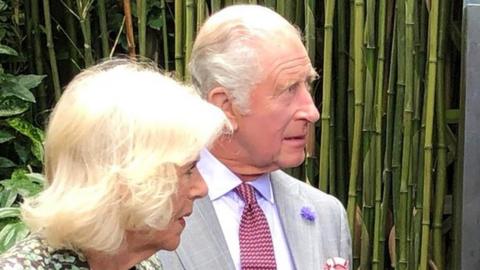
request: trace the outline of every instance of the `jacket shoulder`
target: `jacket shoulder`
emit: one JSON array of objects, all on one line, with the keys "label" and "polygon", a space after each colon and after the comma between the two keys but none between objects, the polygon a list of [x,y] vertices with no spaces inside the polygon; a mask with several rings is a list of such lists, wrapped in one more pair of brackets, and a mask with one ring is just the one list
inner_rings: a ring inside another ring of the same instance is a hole
[{"label": "jacket shoulder", "polygon": [[327,212],[339,214],[345,214],[345,208],[341,202],[334,196],[326,193],[300,180],[289,175],[281,170],[278,170],[271,173],[271,179],[274,190],[277,189],[276,194],[279,192],[289,199],[289,197],[293,198],[302,199],[306,203],[311,205],[322,212]]}]

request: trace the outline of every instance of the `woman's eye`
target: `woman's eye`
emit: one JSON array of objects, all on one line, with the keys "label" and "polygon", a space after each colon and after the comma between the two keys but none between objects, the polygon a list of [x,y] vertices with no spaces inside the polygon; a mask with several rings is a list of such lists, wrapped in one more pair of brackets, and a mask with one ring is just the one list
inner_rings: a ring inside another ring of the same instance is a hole
[{"label": "woman's eye", "polygon": [[194,170],[196,169],[196,163],[195,163],[186,171],[186,175],[190,176],[194,174]]}]

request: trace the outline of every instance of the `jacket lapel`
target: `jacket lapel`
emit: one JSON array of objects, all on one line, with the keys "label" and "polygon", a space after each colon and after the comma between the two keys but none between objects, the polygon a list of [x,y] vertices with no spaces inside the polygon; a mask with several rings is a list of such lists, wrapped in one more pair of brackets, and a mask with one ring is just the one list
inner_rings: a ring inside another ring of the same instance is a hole
[{"label": "jacket lapel", "polygon": [[208,196],[198,200],[194,204],[193,214],[187,220],[187,226],[182,236],[182,245],[177,249],[177,253],[185,269],[235,269],[234,265],[232,260],[225,240],[212,203]]},{"label": "jacket lapel", "polygon": [[275,201],[283,228],[294,263],[296,269],[302,270],[311,269],[319,269],[321,263],[318,261],[319,247],[320,244],[313,240],[318,238],[319,228],[316,227],[314,222],[305,219],[300,215],[302,207],[312,207],[300,192],[298,183],[295,183],[296,180],[287,179],[283,173],[273,172],[271,176],[272,187]]}]

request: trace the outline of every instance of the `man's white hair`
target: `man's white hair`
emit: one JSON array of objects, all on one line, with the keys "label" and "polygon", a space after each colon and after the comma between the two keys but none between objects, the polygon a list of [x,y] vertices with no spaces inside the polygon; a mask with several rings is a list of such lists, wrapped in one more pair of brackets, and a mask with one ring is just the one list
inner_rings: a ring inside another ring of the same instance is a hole
[{"label": "man's white hair", "polygon": [[269,39],[288,32],[301,39],[301,33],[284,18],[272,10],[265,7],[254,5],[234,5],[221,10],[210,17],[201,28],[193,46],[191,60],[189,65],[193,84],[205,99],[212,89],[220,86],[225,88],[237,107],[244,112],[248,112],[250,92],[254,85],[262,80],[264,71],[259,60],[259,56],[262,52],[257,44],[268,44]]}]

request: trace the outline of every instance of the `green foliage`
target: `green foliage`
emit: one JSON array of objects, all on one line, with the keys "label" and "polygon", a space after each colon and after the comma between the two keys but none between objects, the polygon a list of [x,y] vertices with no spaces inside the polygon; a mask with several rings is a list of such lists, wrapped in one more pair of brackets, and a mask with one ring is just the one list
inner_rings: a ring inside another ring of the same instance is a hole
[{"label": "green foliage", "polygon": [[16,51],[13,49],[5,45],[0,45],[0,54],[2,54],[16,56],[18,55]]},{"label": "green foliage", "polygon": [[11,174],[12,170],[3,170],[6,168],[12,168],[16,166],[27,168],[27,166],[40,168],[43,160],[43,148],[42,144],[44,137],[43,131],[31,124],[25,116],[35,99],[30,91],[30,89],[38,85],[44,77],[35,75],[21,75],[15,76],[11,74],[0,73],[0,157],[0,177],[4,177]]},{"label": "green foliage", "polygon": [[22,239],[28,235],[28,230],[24,223],[20,220],[20,211],[18,207],[18,203],[22,198],[36,195],[42,190],[44,182],[42,175],[37,173],[30,173],[23,169],[15,169],[9,179],[5,179],[0,182],[1,186],[0,197],[0,253],[8,249],[17,241]]},{"label": "green foliage", "polygon": [[[22,53],[18,53],[14,48],[23,37],[18,29],[21,23],[21,14],[10,13],[13,9],[4,1],[0,0],[0,56],[4,59],[9,59],[5,69],[0,62],[0,202],[0,253],[11,247],[14,243],[28,235],[28,229],[20,218],[20,211],[18,207],[23,198],[37,194],[43,188],[43,177],[36,172],[41,170],[43,158],[43,144],[44,136],[43,131],[32,123],[32,108],[36,101],[32,90],[39,86],[46,75],[20,74],[24,69]],[[14,21],[8,23],[9,17]]]},{"label": "green foliage", "polygon": [[17,75],[6,73],[0,68],[0,154],[0,177],[4,178],[11,175],[15,167],[25,168],[30,167],[30,171],[34,167],[40,168],[43,160],[43,148],[42,143],[44,138],[43,131],[31,124],[26,117],[26,113],[35,101],[35,97],[30,90],[38,86],[45,77],[44,75]]}]

